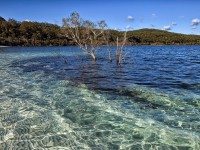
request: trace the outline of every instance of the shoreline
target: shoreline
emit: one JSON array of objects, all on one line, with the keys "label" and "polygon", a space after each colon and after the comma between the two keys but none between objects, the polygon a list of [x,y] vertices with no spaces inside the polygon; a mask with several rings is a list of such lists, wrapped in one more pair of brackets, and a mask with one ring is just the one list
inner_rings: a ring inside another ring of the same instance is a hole
[{"label": "shoreline", "polygon": [[[144,44],[127,44],[124,46],[200,46],[200,44],[186,44],[188,43],[184,44],[152,44],[154,43],[150,44],[146,44],[142,43]],[[74,46],[78,46],[76,45],[20,45],[10,46],[0,45],[0,48],[13,47],[63,47]],[[117,46],[115,45],[110,45],[113,46]],[[104,46],[106,45],[102,45],[100,46]]]},{"label": "shoreline", "polygon": [[10,46],[6,46],[0,45],[0,48],[8,47]]}]

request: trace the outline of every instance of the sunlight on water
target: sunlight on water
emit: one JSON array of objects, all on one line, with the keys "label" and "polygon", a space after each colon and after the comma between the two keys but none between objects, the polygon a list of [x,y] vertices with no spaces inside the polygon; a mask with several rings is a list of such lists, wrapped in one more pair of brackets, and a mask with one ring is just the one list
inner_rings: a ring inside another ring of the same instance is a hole
[{"label": "sunlight on water", "polygon": [[200,149],[200,95],[182,91],[182,94],[178,95],[173,93],[165,93],[156,89],[135,84],[131,84],[120,89],[117,93],[101,92],[91,90],[84,84],[75,84],[71,81],[67,80],[59,80],[53,75],[46,75],[43,71],[25,72],[20,68],[16,68],[8,67],[11,62],[20,59],[24,59],[24,55],[16,57],[16,53],[1,56],[0,81],[0,149],[57,149],[139,149],[153,149],[181,149]]}]

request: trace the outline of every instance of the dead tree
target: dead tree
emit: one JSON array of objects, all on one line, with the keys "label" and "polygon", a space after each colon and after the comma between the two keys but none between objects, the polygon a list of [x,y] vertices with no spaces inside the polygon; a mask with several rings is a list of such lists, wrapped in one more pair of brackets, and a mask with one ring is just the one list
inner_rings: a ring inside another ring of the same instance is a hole
[{"label": "dead tree", "polygon": [[91,57],[95,62],[96,60],[96,52],[100,47],[101,43],[102,44],[101,40],[105,29],[107,26],[106,22],[105,21],[101,21],[97,23],[97,24],[88,20],[83,20],[77,12],[73,12],[68,18],[64,18],[63,21],[63,25],[64,29],[66,32],[66,36],[69,38],[77,45],[86,53],[91,56]]},{"label": "dead tree", "polygon": [[117,37],[116,42],[117,47],[116,48],[116,62],[119,66],[125,58],[126,53],[124,51],[124,47],[126,43],[127,39],[127,31],[124,32],[123,40],[120,42],[119,41],[119,37]]}]

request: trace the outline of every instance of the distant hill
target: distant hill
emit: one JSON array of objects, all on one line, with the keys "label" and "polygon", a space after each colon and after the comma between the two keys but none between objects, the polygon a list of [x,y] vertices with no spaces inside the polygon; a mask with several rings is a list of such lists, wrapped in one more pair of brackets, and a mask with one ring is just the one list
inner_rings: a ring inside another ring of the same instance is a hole
[{"label": "distant hill", "polygon": [[135,44],[156,44],[154,45],[162,44],[166,45],[171,44],[200,44],[200,35],[190,35],[175,33],[161,30],[153,29],[141,29],[139,30],[131,31],[128,33],[129,41],[130,43]]},{"label": "distant hill", "polygon": [[[52,24],[46,23],[32,22],[26,21],[20,22],[10,18],[7,22],[4,18],[0,17],[0,45],[13,46],[56,46],[73,45],[74,43],[63,34],[63,30],[60,26]],[[127,34],[127,44],[130,45],[168,45],[175,44],[173,45],[189,44],[194,45],[200,44],[200,35],[188,35],[169,32],[161,30],[151,29],[142,29],[138,30],[130,31]],[[116,37],[123,37],[123,32],[112,30],[110,30],[111,35],[110,36],[110,43],[115,44]]]}]

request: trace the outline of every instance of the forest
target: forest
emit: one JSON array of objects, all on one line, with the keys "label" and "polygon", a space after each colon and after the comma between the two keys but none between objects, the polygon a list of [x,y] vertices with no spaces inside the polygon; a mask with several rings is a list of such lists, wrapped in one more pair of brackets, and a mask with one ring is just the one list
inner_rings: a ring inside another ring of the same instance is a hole
[{"label": "forest", "polygon": [[[0,16],[0,45],[11,46],[58,46],[75,45],[75,43],[67,36],[66,32],[66,28],[54,24],[26,21],[22,21],[22,22],[11,19],[7,20]],[[174,33],[162,30],[154,29],[141,29],[139,30],[133,30],[127,32],[127,40],[126,44],[129,45],[196,45],[200,44],[200,35],[189,35]],[[109,30],[110,35],[109,39],[109,43],[114,45],[116,37],[122,37],[124,31],[121,31],[106,29]],[[102,40],[102,46],[104,43]]]}]

